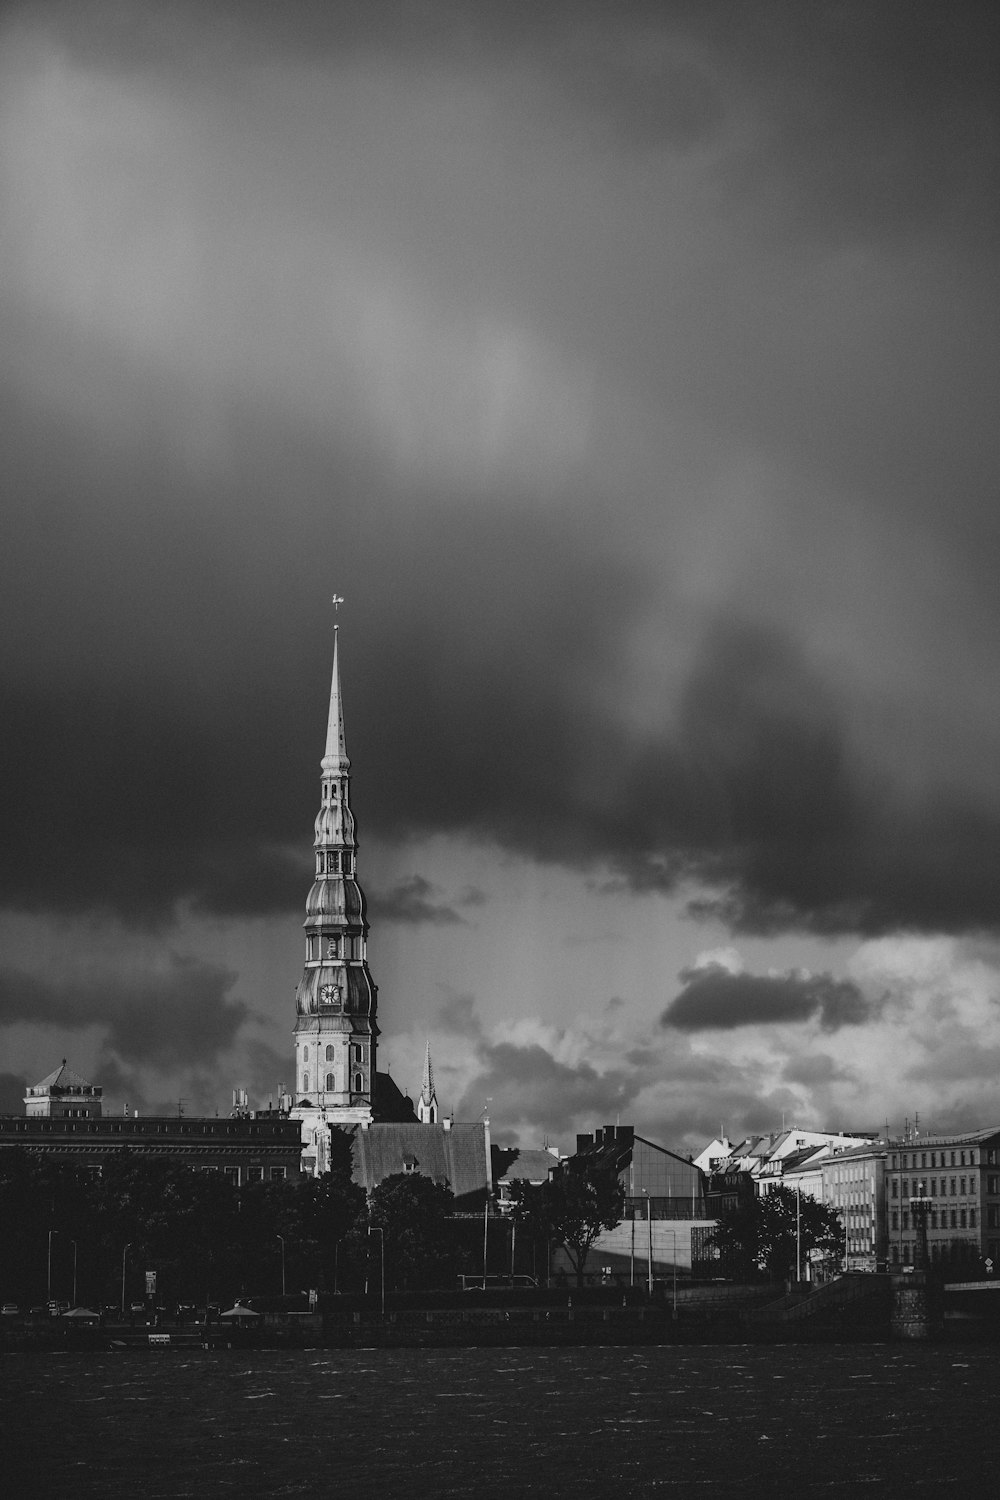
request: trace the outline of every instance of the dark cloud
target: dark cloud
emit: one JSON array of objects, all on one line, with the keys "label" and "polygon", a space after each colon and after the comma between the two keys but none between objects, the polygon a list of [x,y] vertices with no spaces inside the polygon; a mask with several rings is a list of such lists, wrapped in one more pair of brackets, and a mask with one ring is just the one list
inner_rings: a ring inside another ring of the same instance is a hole
[{"label": "dark cloud", "polygon": [[484,899],[482,893],[475,890],[465,891],[453,905],[440,901],[438,888],[421,876],[413,875],[400,881],[390,890],[368,892],[368,915],[374,920],[416,925],[447,925],[461,923],[465,920],[456,908],[460,905],[480,905]]},{"label": "dark cloud", "polygon": [[[718,6],[509,5],[339,6],[138,6],[125,23],[97,4],[21,8],[5,26],[6,268],[0,311],[0,419],[6,432],[0,771],[8,798],[0,903],[25,912],[113,911],[132,924],[168,926],[185,906],[217,916],[301,911],[322,749],[332,586],[349,595],[343,637],[348,736],[363,841],[453,833],[653,890],[707,886],[692,908],[744,931],[996,930],[1000,908],[994,390],[997,13],[979,5]],[[410,883],[372,908],[397,921],[454,922],[466,904]]]},{"label": "dark cloud", "polygon": [[0,1114],[22,1114],[25,1090],[28,1085],[26,1079],[18,1075],[6,1072],[0,1072]]},{"label": "dark cloud", "polygon": [[661,1025],[684,1031],[730,1029],[746,1025],[762,1025],[801,1022],[817,1017],[823,1030],[834,1031],[845,1025],[863,1024],[873,1014],[873,1007],[853,981],[835,980],[829,975],[803,975],[794,973],[773,977],[731,972],[717,965],[682,972],[683,989],[661,1014]]},{"label": "dark cloud", "polygon": [[109,974],[56,982],[10,968],[0,968],[0,1025],[22,1022],[74,1030],[95,1026],[104,1029],[106,1049],[126,1064],[141,1062],[164,1068],[196,1063],[208,1065],[231,1046],[249,1014],[244,1004],[228,995],[236,976],[214,966],[191,959],[175,958],[166,973]]}]

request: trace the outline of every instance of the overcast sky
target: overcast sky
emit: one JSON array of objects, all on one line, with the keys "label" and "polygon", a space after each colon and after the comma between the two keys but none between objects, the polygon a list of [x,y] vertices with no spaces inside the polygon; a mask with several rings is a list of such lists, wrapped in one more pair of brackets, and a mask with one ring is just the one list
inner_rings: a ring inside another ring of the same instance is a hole
[{"label": "overcast sky", "polygon": [[4,432],[0,756],[5,815],[0,872],[0,1108],[66,1057],[121,1107],[227,1110],[235,1083],[263,1103],[288,1081],[337,592],[347,730],[385,1064],[415,1094],[429,1037],[442,1105],[468,1120],[487,1108],[499,1139],[572,1145],[573,1132],[619,1118],[674,1149],[791,1121],[814,1128],[953,1127],[1000,1123],[1000,535],[997,510],[998,11],[992,3],[544,2],[28,3],[0,12],[0,420]]}]

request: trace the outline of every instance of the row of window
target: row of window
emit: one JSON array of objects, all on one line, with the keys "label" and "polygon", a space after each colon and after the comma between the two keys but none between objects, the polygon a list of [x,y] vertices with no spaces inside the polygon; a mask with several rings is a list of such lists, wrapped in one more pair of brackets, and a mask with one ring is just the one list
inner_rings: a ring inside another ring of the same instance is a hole
[{"label": "row of window", "polygon": [[[901,1161],[897,1163],[897,1154],[891,1154],[890,1167],[894,1169],[899,1165],[904,1169],[931,1168],[961,1165],[977,1165],[977,1151],[970,1149],[950,1152],[940,1151],[903,1153]],[[995,1162],[995,1150],[991,1149],[987,1154],[990,1163]],[[945,1160],[950,1154],[950,1161]]]},{"label": "row of window", "polygon": [[[349,936],[328,936],[323,941],[322,952],[326,959],[335,960],[342,958],[349,959],[360,956],[358,948],[359,939]],[[307,938],[307,961],[314,962],[321,957],[321,940],[319,934],[310,934]]]},{"label": "row of window", "polygon": [[900,1193],[898,1179],[890,1179],[890,1196],[895,1199],[898,1195],[904,1198],[911,1196],[926,1196],[935,1197],[977,1195],[978,1183],[976,1176],[962,1178],[940,1178],[940,1193],[938,1189],[938,1179],[932,1178],[927,1181],[919,1179],[902,1179]]},{"label": "row of window", "polygon": [[[356,1072],[353,1079],[352,1092],[357,1093],[365,1093],[364,1073]],[[332,1092],[336,1091],[335,1073],[326,1073],[323,1087],[325,1092]],[[311,1075],[306,1071],[303,1075],[302,1091],[307,1094],[310,1090]]]},{"label": "row of window", "polygon": [[[365,1063],[366,1046],[362,1043],[352,1043],[351,1048],[351,1061],[358,1063]],[[327,1045],[325,1049],[325,1061],[330,1062],[335,1061],[335,1049],[333,1045]],[[310,1050],[307,1044],[303,1049],[303,1061],[308,1063],[310,1056]]]},{"label": "row of window", "polygon": [[346,796],[347,783],[346,780],[341,784],[336,781],[324,782],[323,787],[323,796],[329,800],[336,801],[340,795]]},{"label": "row of window", "polygon": [[[949,1210],[931,1210],[929,1227],[933,1229],[960,1228],[977,1228],[977,1212],[975,1208],[957,1210],[953,1208]],[[891,1214],[891,1227],[897,1231],[900,1227],[900,1212],[894,1209]],[[902,1213],[902,1230],[907,1231],[910,1227],[910,1213],[904,1209]]]},{"label": "row of window", "polygon": [[316,872],[318,876],[341,873],[347,876],[354,875],[354,854],[350,851],[316,850]]}]

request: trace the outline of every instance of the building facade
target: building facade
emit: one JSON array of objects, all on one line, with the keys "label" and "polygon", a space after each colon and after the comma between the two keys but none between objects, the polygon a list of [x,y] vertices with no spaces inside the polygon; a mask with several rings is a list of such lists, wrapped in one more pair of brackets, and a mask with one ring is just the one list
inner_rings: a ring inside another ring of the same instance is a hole
[{"label": "building facade", "polygon": [[843,1270],[872,1272],[885,1269],[888,1259],[886,1204],[886,1166],[888,1147],[882,1142],[873,1142],[869,1145],[837,1151],[824,1158],[820,1165],[822,1179],[821,1192],[822,1201],[837,1210],[844,1228],[845,1242]]},{"label": "building facade", "polygon": [[927,1212],[928,1251],[931,1263],[969,1267],[990,1260],[994,1269],[1000,1266],[1000,1127],[962,1134],[929,1136],[908,1141],[889,1143],[886,1166],[886,1196],[888,1216],[888,1256],[890,1268],[914,1265],[917,1232],[911,1201],[930,1200]]}]

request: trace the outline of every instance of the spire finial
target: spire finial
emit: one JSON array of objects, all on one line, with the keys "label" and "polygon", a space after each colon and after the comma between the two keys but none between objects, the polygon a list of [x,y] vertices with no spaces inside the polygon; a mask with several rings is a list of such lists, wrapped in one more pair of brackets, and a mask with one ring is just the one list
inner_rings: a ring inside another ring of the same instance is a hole
[{"label": "spire finial", "polygon": [[334,593],[331,601],[335,610],[335,616],[339,610],[339,606],[345,602],[344,598]]}]

